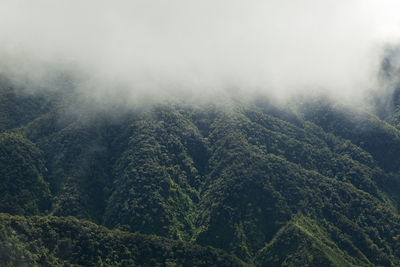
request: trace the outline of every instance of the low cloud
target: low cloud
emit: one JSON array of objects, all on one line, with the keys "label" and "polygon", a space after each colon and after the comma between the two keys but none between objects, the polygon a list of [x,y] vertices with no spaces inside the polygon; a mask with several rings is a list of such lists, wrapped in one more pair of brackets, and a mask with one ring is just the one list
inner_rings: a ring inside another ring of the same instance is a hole
[{"label": "low cloud", "polygon": [[195,98],[227,94],[251,95],[256,92],[283,99],[299,94],[322,93],[345,99],[361,99],[372,90],[378,90],[379,86],[377,78],[386,46],[397,42],[400,34],[400,2],[392,0],[360,0],[338,1],[299,0],[241,1],[205,0],[201,1],[183,0],[110,1],[78,0],[61,1],[45,0],[31,1],[0,1],[0,53],[1,59],[0,72],[10,77],[16,82],[33,87],[60,87],[54,78],[66,72],[85,97],[108,100],[171,99],[184,95]]}]

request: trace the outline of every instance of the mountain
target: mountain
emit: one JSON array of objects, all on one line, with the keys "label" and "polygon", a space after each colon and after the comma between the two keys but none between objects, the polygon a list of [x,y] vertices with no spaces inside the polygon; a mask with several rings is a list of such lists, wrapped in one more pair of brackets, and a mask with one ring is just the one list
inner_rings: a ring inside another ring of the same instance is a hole
[{"label": "mountain", "polygon": [[[385,114],[322,99],[309,99],[284,105],[275,105],[267,99],[260,98],[256,101],[237,101],[225,106],[210,103],[186,104],[180,101],[150,105],[145,108],[92,108],[93,104],[81,100],[77,92],[65,90],[43,91],[32,93],[3,80],[0,87],[0,203],[0,262],[4,265],[72,265],[95,266],[103,265],[182,266],[400,266],[400,136],[399,103],[395,101]],[[396,99],[397,91],[391,97]]]},{"label": "mountain", "polygon": [[1,226],[0,233],[3,241],[0,246],[0,261],[4,264],[12,266],[115,266],[130,266],[134,265],[147,266],[163,265],[168,266],[246,266],[246,264],[222,251],[209,247],[203,247],[185,242],[169,240],[164,238],[136,233],[129,233],[116,230],[112,231],[87,221],[80,221],[72,217],[35,216],[26,218],[25,217],[0,214],[0,220]]}]

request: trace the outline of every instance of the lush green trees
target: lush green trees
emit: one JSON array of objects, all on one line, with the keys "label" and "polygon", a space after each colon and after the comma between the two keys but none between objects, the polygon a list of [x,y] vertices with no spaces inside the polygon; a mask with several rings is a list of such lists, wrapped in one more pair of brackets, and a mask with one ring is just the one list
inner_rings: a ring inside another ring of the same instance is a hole
[{"label": "lush green trees", "polygon": [[[0,212],[7,212],[0,219],[0,236],[3,246],[0,261],[9,264],[24,264],[139,265],[239,265],[243,263],[229,253],[252,265],[271,266],[400,266],[400,219],[397,209],[400,203],[400,133],[393,119],[385,121],[370,113],[324,102],[293,103],[290,107],[278,107],[260,100],[256,103],[233,103],[229,106],[205,105],[165,104],[138,110],[125,110],[117,114],[87,109],[71,111],[75,96],[61,93],[26,95],[9,87],[0,88]],[[112,230],[67,216],[89,220]],[[10,215],[41,215],[45,217],[15,217]],[[11,112],[14,107],[20,111],[16,117]]]},{"label": "lush green trees", "polygon": [[24,218],[19,216],[12,216],[5,214],[0,214],[0,261],[2,266],[124,266],[246,266],[243,262],[225,252],[209,247],[204,247],[179,241],[174,241],[154,236],[149,236],[118,231],[112,231],[87,221],[80,221],[72,217],[55,217],[49,216]]},{"label": "lush green trees", "polygon": [[33,143],[29,141],[21,135],[16,133],[0,133],[0,208],[1,212],[7,212],[12,214],[27,215],[36,215],[48,212],[50,207],[50,194],[48,184],[44,179],[46,172],[41,152],[37,149]]}]

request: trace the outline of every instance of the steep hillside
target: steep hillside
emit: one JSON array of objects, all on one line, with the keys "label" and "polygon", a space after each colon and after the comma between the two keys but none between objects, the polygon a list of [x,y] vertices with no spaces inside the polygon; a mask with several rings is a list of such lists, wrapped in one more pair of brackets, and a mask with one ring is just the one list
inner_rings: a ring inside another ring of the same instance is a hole
[{"label": "steep hillside", "polygon": [[[235,101],[224,107],[211,104],[188,105],[183,103],[165,103],[141,109],[126,109],[117,113],[104,109],[85,108],[84,103],[76,103],[74,94],[70,92],[28,94],[5,85],[0,88],[0,188],[1,198],[0,211],[12,215],[1,215],[1,238],[6,241],[0,261],[7,263],[54,263],[122,265],[151,265],[155,263],[183,265],[241,265],[240,259],[250,265],[265,266],[400,266],[400,217],[398,211],[400,203],[400,132],[392,119],[385,120],[367,111],[321,101],[278,107],[261,98],[255,103]],[[94,222],[79,221],[66,215]],[[36,215],[44,217],[19,217]]]},{"label": "steep hillside", "polygon": [[31,217],[27,218],[0,214],[0,261],[3,266],[121,266],[246,266],[240,260],[221,251],[209,247],[205,248],[200,246],[177,241],[173,241],[154,236],[148,236],[136,233],[135,234],[118,231],[111,231],[87,221],[80,221],[72,217]]}]

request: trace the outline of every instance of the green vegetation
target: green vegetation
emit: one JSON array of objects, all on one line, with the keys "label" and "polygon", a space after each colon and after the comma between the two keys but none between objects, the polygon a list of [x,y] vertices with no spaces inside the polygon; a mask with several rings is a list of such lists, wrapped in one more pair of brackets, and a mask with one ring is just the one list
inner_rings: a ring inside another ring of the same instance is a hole
[{"label": "green vegetation", "polygon": [[136,233],[128,233],[120,231],[112,231],[87,221],[80,221],[72,217],[61,218],[48,216],[27,218],[0,214],[0,262],[5,266],[119,266],[246,266],[239,259],[224,252],[210,247],[205,248],[200,246],[153,236],[148,236]]},{"label": "green vegetation", "polygon": [[0,211],[13,214],[30,215],[43,213],[49,209],[50,192],[47,184],[43,177],[46,171],[40,151],[36,148],[34,144],[24,138],[22,135],[14,133],[2,133],[0,136]]},{"label": "green vegetation", "polygon": [[239,266],[244,264],[262,266],[400,266],[400,134],[397,108],[393,108],[393,115],[380,118],[372,113],[322,101],[293,104],[289,107],[277,107],[260,99],[255,103],[236,103],[224,108],[212,105],[163,104],[139,110],[122,110],[117,114],[98,109],[91,109],[79,102],[73,92],[29,94],[3,85],[0,95],[0,212],[8,213],[0,216],[0,265],[72,265],[95,266],[103,265],[188,266],[196,265]]}]

